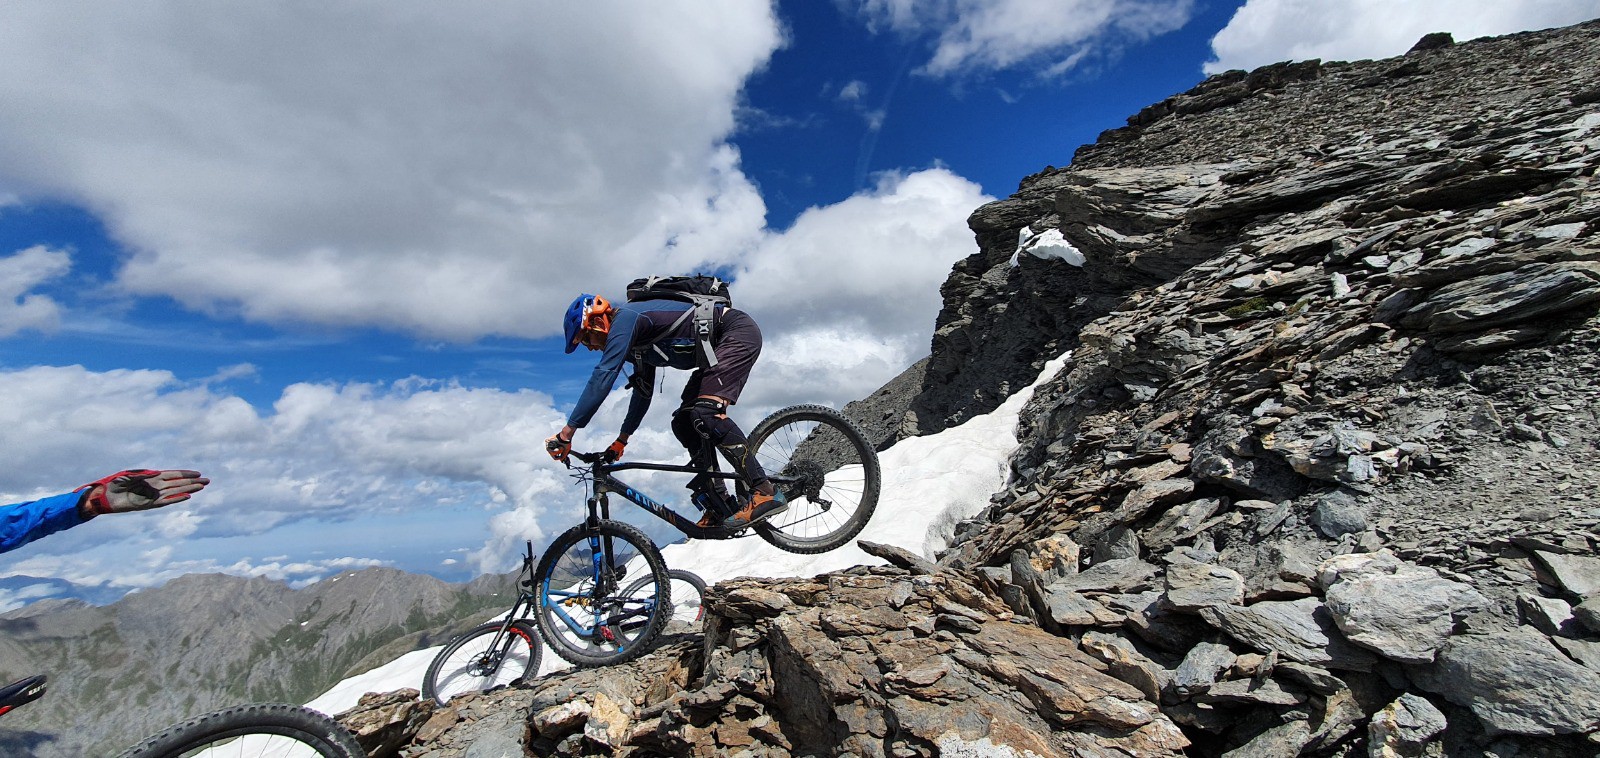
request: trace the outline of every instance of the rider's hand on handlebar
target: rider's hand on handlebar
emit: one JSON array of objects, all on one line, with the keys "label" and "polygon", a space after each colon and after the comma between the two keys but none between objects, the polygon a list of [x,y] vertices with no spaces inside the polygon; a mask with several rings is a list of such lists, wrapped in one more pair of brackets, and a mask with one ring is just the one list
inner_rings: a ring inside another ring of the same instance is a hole
[{"label": "rider's hand on handlebar", "polygon": [[606,450],[601,453],[601,462],[607,464],[616,462],[622,458],[627,443],[622,439],[618,437]]},{"label": "rider's hand on handlebar", "polygon": [[563,439],[559,432],[546,440],[546,449],[553,460],[565,462],[571,453],[571,438]]}]

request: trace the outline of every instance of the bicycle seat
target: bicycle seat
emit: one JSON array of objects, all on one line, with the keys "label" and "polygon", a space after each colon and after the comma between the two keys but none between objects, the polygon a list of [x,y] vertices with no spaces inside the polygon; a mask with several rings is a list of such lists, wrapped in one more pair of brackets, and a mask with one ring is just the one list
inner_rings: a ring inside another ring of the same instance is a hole
[{"label": "bicycle seat", "polygon": [[36,675],[12,683],[0,689],[0,714],[37,699],[45,693],[47,679],[46,675]]}]

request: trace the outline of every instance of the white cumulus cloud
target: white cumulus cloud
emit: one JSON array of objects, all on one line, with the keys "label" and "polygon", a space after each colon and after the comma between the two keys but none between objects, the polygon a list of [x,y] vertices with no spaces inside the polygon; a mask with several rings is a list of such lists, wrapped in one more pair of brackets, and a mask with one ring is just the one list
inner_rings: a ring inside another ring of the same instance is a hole
[{"label": "white cumulus cloud", "polygon": [[48,331],[58,327],[60,318],[60,307],[51,297],[31,292],[35,287],[64,275],[72,267],[68,253],[39,246],[34,246],[0,259],[0,338],[11,336],[25,330]]},{"label": "white cumulus cloud", "polygon": [[1248,69],[1284,60],[1354,60],[1390,57],[1403,54],[1424,34],[1449,31],[1458,42],[1475,38],[1568,25],[1600,16],[1600,0],[1409,0],[1400,3],[1387,0],[1248,0],[1212,40],[1213,59],[1203,67],[1208,75],[1231,69]]},{"label": "white cumulus cloud", "polygon": [[786,232],[766,236],[737,272],[736,304],[755,315],[767,340],[743,404],[776,406],[799,402],[843,403],[866,396],[927,353],[941,302],[940,288],[955,263],[976,251],[966,220],[973,210],[990,200],[977,185],[943,168],[934,168],[905,175],[896,173],[882,175],[875,187],[833,205],[807,210]]},{"label": "white cumulus cloud", "polygon": [[935,76],[992,71],[1028,65],[1047,77],[1071,71],[1086,55],[1111,50],[1129,42],[1138,42],[1181,28],[1191,17],[1194,0],[858,0],[857,9],[870,28],[913,36],[932,35],[937,37],[933,53],[921,70]]},{"label": "white cumulus cloud", "polygon": [[645,265],[676,270],[726,262],[761,228],[764,209],[727,145],[742,84],[783,42],[770,3],[722,0],[641,3],[622,13],[602,3],[399,2],[335,4],[298,0],[264,4],[19,0],[0,9],[0,198],[63,200],[88,207],[134,255],[117,274],[122,289],[261,321],[372,325],[464,339],[492,333],[538,336],[554,332],[552,314],[575,292]]}]

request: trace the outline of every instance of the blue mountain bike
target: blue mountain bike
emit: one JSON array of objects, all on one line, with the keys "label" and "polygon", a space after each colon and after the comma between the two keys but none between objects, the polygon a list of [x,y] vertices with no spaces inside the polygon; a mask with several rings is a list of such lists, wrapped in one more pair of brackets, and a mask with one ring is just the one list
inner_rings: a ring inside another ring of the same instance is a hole
[{"label": "blue mountain bike", "polygon": [[704,466],[605,461],[600,453],[572,453],[566,463],[589,489],[586,520],[557,537],[543,554],[534,573],[536,626],[549,648],[571,663],[587,666],[625,662],[645,652],[672,617],[671,575],[659,550],[640,529],[611,518],[609,495],[616,494],[695,539],[729,539],[755,535],[785,551],[806,554],[826,552],[846,543],[862,530],[874,511],[879,493],[879,465],[876,453],[860,431],[836,411],[822,406],[802,405],[781,409],[757,425],[748,437],[749,450],[787,500],[788,510],[770,519],[747,527],[700,526],[694,517],[682,515],[615,477],[618,472],[637,470],[682,473],[732,481],[738,499],[750,497],[750,485],[735,474],[720,471],[714,460]]}]

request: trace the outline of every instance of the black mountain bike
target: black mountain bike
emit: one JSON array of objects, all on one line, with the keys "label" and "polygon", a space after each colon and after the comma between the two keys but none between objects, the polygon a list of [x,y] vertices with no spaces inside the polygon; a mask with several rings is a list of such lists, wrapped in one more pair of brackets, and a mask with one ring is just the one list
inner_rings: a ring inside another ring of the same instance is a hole
[{"label": "black mountain bike", "polygon": [[525,612],[534,606],[533,555],[532,543],[528,541],[518,582],[518,599],[504,619],[483,624],[453,639],[432,661],[423,678],[422,695],[442,704],[459,694],[484,691],[536,675],[541,657],[541,647],[536,629],[524,619]]},{"label": "black mountain bike", "polygon": [[578,470],[573,476],[590,487],[585,521],[557,537],[543,555],[535,571],[535,622],[546,644],[561,657],[579,666],[625,662],[645,652],[666,626],[671,614],[671,577],[659,550],[640,529],[611,518],[609,496],[612,492],[670,524],[692,539],[725,539],[755,535],[786,551],[805,554],[826,552],[844,544],[861,531],[874,511],[879,493],[879,466],[876,454],[860,431],[839,413],[823,406],[803,405],[780,410],[758,424],[747,439],[750,450],[788,501],[787,511],[749,527],[704,527],[615,478],[618,471],[634,470],[673,472],[733,480],[739,499],[750,497],[750,485],[734,474],[719,471],[713,461],[705,467],[644,463],[606,463],[599,453],[572,453],[566,464]]},{"label": "black mountain bike", "polygon": [[[118,758],[182,758],[199,754],[247,757],[318,756],[322,758],[365,758],[366,752],[344,728],[330,717],[314,710],[291,704],[251,704],[222,709],[174,725],[119,754]],[[0,688],[0,714],[37,699],[45,693],[48,678],[40,674]]]}]

